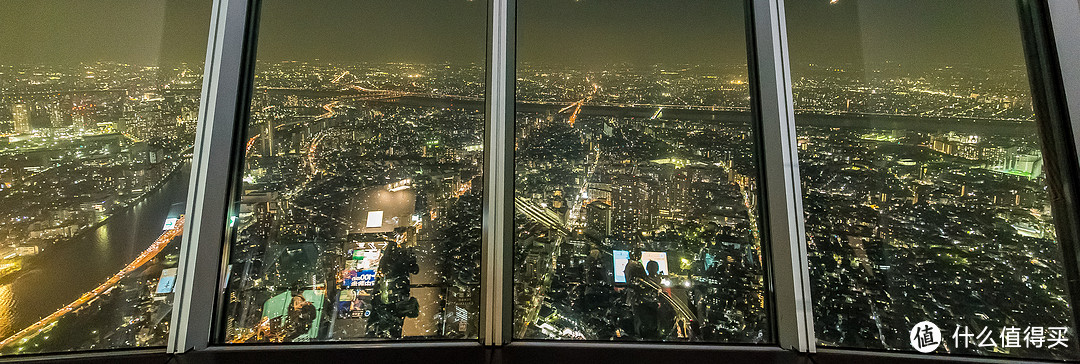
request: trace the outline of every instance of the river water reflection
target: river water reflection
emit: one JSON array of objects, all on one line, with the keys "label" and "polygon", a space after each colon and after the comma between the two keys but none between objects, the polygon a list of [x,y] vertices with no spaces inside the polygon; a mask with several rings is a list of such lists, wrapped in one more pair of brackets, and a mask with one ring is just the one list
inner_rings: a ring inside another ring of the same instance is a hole
[{"label": "river water reflection", "polygon": [[48,247],[39,254],[25,261],[24,269],[14,281],[0,285],[0,332],[4,337],[30,325],[76,299],[84,293],[93,289],[132,261],[162,233],[162,228],[173,204],[185,202],[190,167],[186,165],[176,172],[157,190],[153,191],[141,201],[109,218],[104,224],[71,240]]}]

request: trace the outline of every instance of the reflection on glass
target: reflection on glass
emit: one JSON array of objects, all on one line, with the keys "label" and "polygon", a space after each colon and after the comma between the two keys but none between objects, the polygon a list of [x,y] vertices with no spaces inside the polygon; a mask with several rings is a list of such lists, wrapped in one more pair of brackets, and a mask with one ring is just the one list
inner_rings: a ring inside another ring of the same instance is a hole
[{"label": "reflection on glass", "polygon": [[165,346],[172,309],[172,284],[175,277],[194,130],[196,126],[211,2],[143,1],[1,1],[0,64],[0,195],[0,321],[0,355],[157,346]]},{"label": "reflection on glass", "polygon": [[816,330],[819,345],[973,355],[1003,355],[1034,358],[1077,359],[1077,345],[1063,277],[1063,263],[1047,188],[1042,148],[1029,90],[1015,1],[788,1],[798,138]]},{"label": "reflection on glass", "polygon": [[678,341],[760,343],[770,341],[758,223],[757,166],[750,120],[743,10],[740,1],[623,1],[619,2],[522,0],[518,2],[518,35],[514,276],[514,337],[536,339]]},{"label": "reflection on glass", "polygon": [[256,72],[242,170],[242,190],[231,223],[233,240],[227,262],[227,286],[220,340],[230,343],[275,343],[374,339],[477,337],[483,149],[485,3],[459,0],[435,4],[425,1],[297,1],[267,0],[262,5]]}]

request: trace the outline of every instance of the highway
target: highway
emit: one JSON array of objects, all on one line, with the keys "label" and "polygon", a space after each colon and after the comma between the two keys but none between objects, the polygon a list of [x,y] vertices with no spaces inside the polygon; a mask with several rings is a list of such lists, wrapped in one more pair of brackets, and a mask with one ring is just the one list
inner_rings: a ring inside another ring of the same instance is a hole
[{"label": "highway", "polygon": [[185,219],[182,215],[172,228],[163,232],[155,241],[134,260],[99,286],[90,291],[85,293],[77,299],[46,317],[7,338],[0,342],[0,348],[5,347],[11,344],[31,337],[47,329],[63,316],[79,309],[84,305],[92,301],[101,295],[107,293],[122,279],[154,258],[174,239],[182,234]]},{"label": "highway", "polygon": [[515,196],[515,205],[516,211],[521,213],[533,220],[540,223],[546,227],[562,236],[568,236],[570,231],[557,213],[547,208],[539,206],[538,204],[520,196]]}]

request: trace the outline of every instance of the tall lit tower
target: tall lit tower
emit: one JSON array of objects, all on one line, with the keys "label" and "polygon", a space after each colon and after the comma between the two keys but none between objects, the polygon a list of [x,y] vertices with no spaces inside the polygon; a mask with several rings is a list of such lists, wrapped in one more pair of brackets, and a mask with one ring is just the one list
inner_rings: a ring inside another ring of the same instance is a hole
[{"label": "tall lit tower", "polygon": [[274,134],[275,126],[271,116],[265,115],[266,120],[262,134],[263,149],[264,156],[274,156]]},{"label": "tall lit tower", "polygon": [[14,122],[15,132],[21,134],[28,134],[32,131],[30,123],[30,112],[29,107],[25,104],[14,104],[12,107],[12,111]]}]

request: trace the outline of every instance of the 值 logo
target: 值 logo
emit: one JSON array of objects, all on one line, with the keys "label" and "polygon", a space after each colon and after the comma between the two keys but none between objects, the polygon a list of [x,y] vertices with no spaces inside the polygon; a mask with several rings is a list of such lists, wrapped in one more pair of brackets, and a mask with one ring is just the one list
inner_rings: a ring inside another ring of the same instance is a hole
[{"label": "\u503c logo", "polygon": [[931,322],[927,321],[922,321],[915,325],[910,332],[910,345],[916,350],[922,353],[928,353],[936,350],[939,346],[942,340],[941,332],[938,326]]}]

